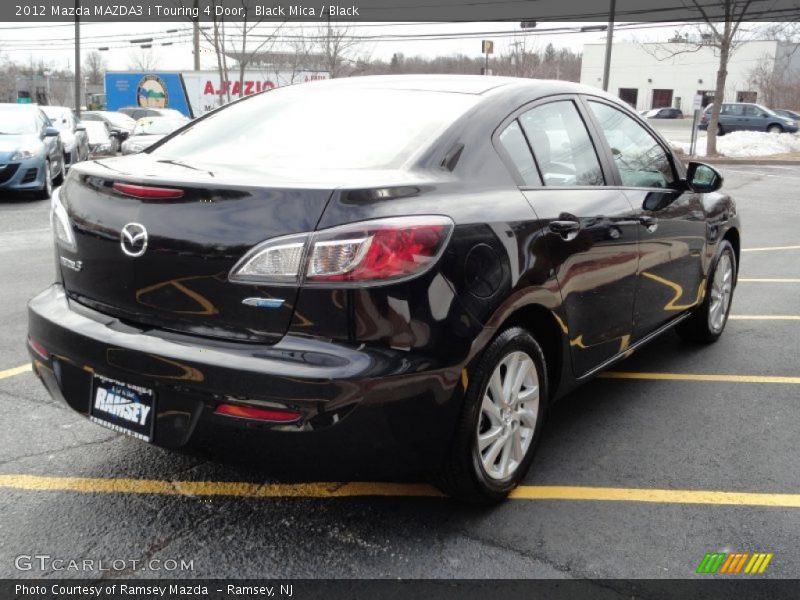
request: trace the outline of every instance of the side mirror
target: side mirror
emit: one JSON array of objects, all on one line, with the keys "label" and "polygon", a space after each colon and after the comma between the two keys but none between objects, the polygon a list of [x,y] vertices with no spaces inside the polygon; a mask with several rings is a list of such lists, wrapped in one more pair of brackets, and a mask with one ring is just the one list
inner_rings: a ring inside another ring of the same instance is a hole
[{"label": "side mirror", "polygon": [[86,131],[86,127],[84,124],[80,123],[78,123],[75,128],[76,131]]},{"label": "side mirror", "polygon": [[45,137],[54,137],[59,135],[59,130],[54,127],[47,127],[44,129],[44,133]]},{"label": "side mirror", "polygon": [[708,193],[716,191],[722,186],[723,180],[721,174],[712,167],[706,164],[692,161],[688,165],[687,169],[686,184],[689,190],[699,193]]}]

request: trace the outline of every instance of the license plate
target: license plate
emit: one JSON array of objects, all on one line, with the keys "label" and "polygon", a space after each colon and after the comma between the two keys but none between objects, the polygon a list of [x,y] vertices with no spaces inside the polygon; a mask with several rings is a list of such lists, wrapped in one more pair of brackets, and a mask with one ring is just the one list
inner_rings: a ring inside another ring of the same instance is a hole
[{"label": "license plate", "polygon": [[93,378],[89,419],[94,422],[118,432],[126,434],[147,442],[152,441],[154,416],[154,392],[150,389],[121,382],[95,374]]}]

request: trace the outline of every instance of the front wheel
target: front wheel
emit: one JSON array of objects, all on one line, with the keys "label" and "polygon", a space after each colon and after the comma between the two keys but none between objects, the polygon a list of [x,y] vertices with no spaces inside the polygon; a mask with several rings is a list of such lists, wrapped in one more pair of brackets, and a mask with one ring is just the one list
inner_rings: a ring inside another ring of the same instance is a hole
[{"label": "front wheel", "polygon": [[717,128],[717,136],[722,136],[726,133],[725,132],[724,128],[720,125],[718,125]]},{"label": "front wheel", "polygon": [[51,197],[53,189],[53,183],[51,165],[49,160],[45,161],[44,174],[44,180],[42,188],[35,194],[38,199],[48,199]]},{"label": "front wheel", "polygon": [[688,341],[704,343],[711,343],[717,341],[723,332],[727,322],[730,310],[736,278],[736,258],[733,246],[726,239],[722,243],[712,270],[703,303],[690,316],[675,328],[680,337]]},{"label": "front wheel", "polygon": [[783,128],[780,125],[774,124],[772,125],[771,125],[767,128],[767,132],[773,134],[778,134],[783,132]]},{"label": "front wheel", "polygon": [[438,477],[439,486],[452,497],[469,502],[483,504],[501,501],[521,481],[531,464],[545,417],[548,394],[545,357],[540,346],[530,333],[520,327],[512,327],[503,331],[493,340],[476,366],[469,375],[469,382],[453,445]]}]

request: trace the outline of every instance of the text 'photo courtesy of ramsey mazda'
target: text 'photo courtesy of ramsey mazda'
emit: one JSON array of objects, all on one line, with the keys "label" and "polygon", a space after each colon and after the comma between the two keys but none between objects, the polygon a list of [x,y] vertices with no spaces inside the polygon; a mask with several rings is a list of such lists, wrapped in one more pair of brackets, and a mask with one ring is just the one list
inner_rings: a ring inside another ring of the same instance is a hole
[{"label": "text 'photo courtesy of ramsey mazda'", "polygon": [[52,395],[98,424],[162,446],[190,445],[199,431],[241,427],[274,439],[325,434],[340,444],[375,439],[375,448],[397,444],[418,458],[417,472],[433,477],[446,493],[469,502],[501,501],[521,480],[530,465],[551,403],[660,334],[672,329],[691,342],[710,343],[723,334],[736,282],[741,228],[733,200],[719,191],[723,178],[710,166],[692,162],[685,167],[650,125],[618,99],[592,88],[564,82],[456,75],[452,76],[382,76],[332,80],[285,87],[240,100],[192,122],[138,154],[76,163],[52,203],[58,280],[29,303],[29,348],[36,372]]}]

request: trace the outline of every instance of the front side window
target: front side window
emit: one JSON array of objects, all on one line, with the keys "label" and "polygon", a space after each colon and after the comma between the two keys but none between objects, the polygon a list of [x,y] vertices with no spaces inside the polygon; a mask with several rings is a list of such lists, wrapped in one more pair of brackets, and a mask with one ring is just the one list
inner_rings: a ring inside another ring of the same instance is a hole
[{"label": "front side window", "polygon": [[533,108],[519,117],[520,122],[537,160],[544,184],[548,186],[602,186],[605,182],[596,152],[584,123],[573,101],[566,100],[553,102]]},{"label": "front side window", "polygon": [[632,118],[621,111],[603,103],[589,101],[589,105],[596,118],[611,149],[612,154],[620,175],[622,185],[632,187],[668,188],[676,181],[671,163],[665,150],[650,133]]}]

